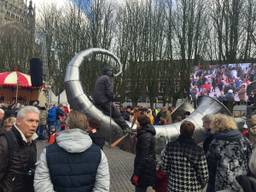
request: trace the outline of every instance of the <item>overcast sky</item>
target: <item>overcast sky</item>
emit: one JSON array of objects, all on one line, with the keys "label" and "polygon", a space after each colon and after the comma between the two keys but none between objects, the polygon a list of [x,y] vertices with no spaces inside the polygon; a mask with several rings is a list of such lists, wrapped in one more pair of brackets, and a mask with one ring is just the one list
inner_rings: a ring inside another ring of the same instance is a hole
[{"label": "overcast sky", "polygon": [[[56,6],[61,7],[65,6],[65,4],[70,0],[33,0],[34,4],[35,2],[36,7],[40,7],[39,8],[43,5],[48,5],[53,4],[51,3],[58,5]],[[114,2],[120,4],[121,4],[125,2],[125,0],[109,0]]]},{"label": "overcast sky", "polygon": [[37,8],[41,8],[41,7],[46,5],[46,6],[51,4],[55,4],[59,7],[62,7],[66,2],[67,4],[68,0],[33,0],[33,4],[34,2]]},{"label": "overcast sky", "polygon": [[[33,4],[34,2],[37,8],[40,8],[45,5],[56,4],[58,8],[60,8],[66,5],[69,0],[33,0]],[[108,0],[106,1],[111,1],[115,4],[117,4],[121,5],[125,3],[125,0]],[[144,1],[142,0],[133,0],[134,1]],[[128,0],[128,1],[132,1],[132,0]],[[83,0],[85,1],[87,0]]]},{"label": "overcast sky", "polygon": [[[53,4],[57,6],[57,9],[60,9],[64,7],[67,7],[70,1],[74,1],[72,0],[32,0],[36,7],[36,16],[39,17],[40,17],[40,11],[44,10],[43,8],[47,7],[48,6]],[[113,3],[114,7],[118,7],[120,5],[125,5],[125,1],[127,0],[107,0],[105,1],[111,1]],[[143,0],[128,0],[129,1],[145,1]],[[85,1],[89,1],[87,0],[82,0]],[[93,0],[88,0],[91,1],[95,1]]]}]

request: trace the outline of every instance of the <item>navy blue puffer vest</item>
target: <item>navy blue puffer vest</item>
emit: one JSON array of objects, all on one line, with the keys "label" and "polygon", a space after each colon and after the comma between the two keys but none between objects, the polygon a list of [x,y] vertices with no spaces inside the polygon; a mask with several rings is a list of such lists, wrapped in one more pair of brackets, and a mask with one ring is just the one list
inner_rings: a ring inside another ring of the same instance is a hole
[{"label": "navy blue puffer vest", "polygon": [[101,160],[101,152],[99,147],[94,144],[89,148],[85,151],[81,153],[69,153],[60,147],[56,144],[48,146],[46,150],[46,154],[47,162],[50,174],[51,180],[54,186],[54,190],[57,192],[91,192],[94,186],[96,177],[97,171],[98,166]]}]

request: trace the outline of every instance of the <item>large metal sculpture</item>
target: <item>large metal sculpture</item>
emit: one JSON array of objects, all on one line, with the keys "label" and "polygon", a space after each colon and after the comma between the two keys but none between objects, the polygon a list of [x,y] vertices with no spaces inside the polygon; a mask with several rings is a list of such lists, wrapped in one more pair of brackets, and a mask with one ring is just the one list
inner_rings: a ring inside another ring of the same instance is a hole
[{"label": "large metal sculpture", "polygon": [[176,119],[179,116],[184,116],[186,112],[192,113],[195,110],[191,103],[187,101],[182,102],[179,106],[176,107],[175,111],[172,112],[172,119]]},{"label": "large metal sculpture", "polygon": [[[105,54],[111,57],[119,64],[120,70],[115,76],[119,75],[122,71],[122,65],[117,57],[110,52],[106,50],[97,48],[93,48],[81,52],[76,55],[70,62],[67,67],[65,79],[65,87],[67,95],[68,101],[72,109],[78,110],[85,113],[89,118],[93,119],[99,123],[101,130],[100,130],[105,136],[107,140],[111,142],[111,141],[116,135],[120,135],[121,129],[110,117],[105,115],[98,109],[94,105],[83,91],[79,76],[79,68],[85,57],[94,54]],[[221,103],[217,100],[207,96],[204,96],[199,103],[199,107],[186,119],[194,123],[196,128],[195,135],[195,139],[199,142],[202,138],[203,134],[202,127],[202,117],[207,114],[212,114],[221,112],[224,113],[231,114],[229,110]],[[179,129],[181,122],[172,124],[169,125],[155,126],[156,130],[156,139],[157,151],[159,152],[169,140],[175,139],[179,134]]]},{"label": "large metal sculpture", "polygon": [[94,105],[84,92],[80,80],[79,68],[85,57],[87,57],[93,54],[103,54],[107,55],[111,57],[116,61],[119,66],[119,71],[113,76],[117,76],[122,73],[122,65],[118,58],[110,52],[106,50],[97,48],[93,48],[91,49],[85,50],[75,55],[68,65],[66,70],[65,81],[65,87],[68,101],[72,109],[74,109],[85,113],[89,118],[93,119],[98,122],[101,128],[100,132],[101,131],[105,136],[107,140],[115,139],[113,137],[121,132],[121,128],[108,116],[105,115],[97,108]]}]

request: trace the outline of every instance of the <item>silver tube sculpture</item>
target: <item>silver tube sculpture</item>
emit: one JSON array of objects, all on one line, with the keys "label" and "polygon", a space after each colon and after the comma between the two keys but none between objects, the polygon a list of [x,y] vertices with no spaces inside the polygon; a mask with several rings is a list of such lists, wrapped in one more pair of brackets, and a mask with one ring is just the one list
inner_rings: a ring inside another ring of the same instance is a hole
[{"label": "silver tube sculpture", "polygon": [[[119,66],[119,72],[114,76],[117,76],[122,73],[122,65],[118,58],[114,54],[104,49],[96,48],[92,48],[80,52],[72,59],[68,65],[66,70],[65,81],[65,87],[69,104],[70,104],[71,108],[85,113],[88,117],[94,120],[99,123],[100,130],[105,136],[110,143],[114,137],[121,134],[121,128],[108,116],[104,114],[95,106],[84,92],[80,81],[79,72],[79,68],[85,57],[94,54],[103,54],[107,55],[111,57],[116,61]],[[231,114],[229,110],[221,103],[217,100],[208,96],[203,96],[201,100],[197,109],[186,119],[194,123],[196,128],[194,136],[197,142],[201,141],[203,137],[202,124],[202,120],[201,120],[204,115],[217,113],[222,112],[222,113]],[[159,125],[155,126],[156,132],[156,138],[157,152],[163,149],[163,148],[167,142],[174,139],[178,137],[180,128],[181,122],[168,125]]]}]

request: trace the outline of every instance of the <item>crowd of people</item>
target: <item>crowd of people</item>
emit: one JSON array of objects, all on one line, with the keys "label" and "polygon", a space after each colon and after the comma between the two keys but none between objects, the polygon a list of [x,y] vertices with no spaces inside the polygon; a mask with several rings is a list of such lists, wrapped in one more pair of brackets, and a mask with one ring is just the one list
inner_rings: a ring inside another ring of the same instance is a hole
[{"label": "crowd of people", "polygon": [[[40,106],[22,106],[13,113],[0,109],[0,116],[2,120],[0,139],[0,191],[12,191],[16,192],[27,191],[109,191],[110,179],[108,161],[103,151],[105,141],[93,136],[93,129],[98,129],[97,123],[87,118],[83,113],[73,110],[69,111],[61,106],[51,106],[43,116]],[[256,115],[252,116],[249,122],[250,130],[247,138],[240,132],[233,117],[222,114],[213,114],[205,116],[202,120],[205,131],[205,139],[201,148],[193,139],[195,125],[191,122],[186,120],[181,124],[179,137],[175,141],[170,141],[162,151],[160,161],[156,161],[155,146],[155,136],[156,132],[154,126],[156,122],[164,124],[168,121],[164,117],[171,117],[165,113],[169,108],[163,108],[154,116],[151,109],[140,107],[134,108],[128,107],[122,113],[124,117],[137,124],[137,130],[136,135],[137,139],[133,173],[131,180],[136,192],[145,191],[150,187],[158,191],[200,191],[204,190],[208,192],[225,190],[238,192],[242,191],[248,192],[256,190],[256,152],[255,148],[256,134],[255,123]],[[42,130],[48,132],[55,128],[55,142],[45,148],[37,161],[36,139],[47,139],[47,134],[37,138],[36,133],[40,134]],[[56,123],[52,118],[52,111],[56,112]],[[59,116],[65,116],[63,127]],[[160,183],[164,174],[166,183]],[[40,124],[42,116],[45,123]],[[5,114],[12,114],[8,118]],[[163,174],[159,179],[159,172]]]},{"label": "crowd of people", "polygon": [[256,80],[256,64],[227,64],[225,65],[210,65],[208,69],[204,69],[201,67],[197,67],[191,77],[191,82],[190,95],[191,99],[196,105],[196,101],[199,96],[208,95],[212,97],[216,97],[222,101],[232,101],[241,103],[245,103],[251,95],[247,95],[246,90],[247,86],[252,82]]},{"label": "crowd of people", "polygon": [[[249,141],[239,130],[233,117],[222,114],[214,114],[205,116],[202,120],[205,130],[205,139],[203,143],[203,148],[193,140],[195,125],[191,122],[186,120],[181,123],[180,130],[180,135],[176,140],[168,142],[161,154],[161,161],[157,162],[153,148],[155,144],[152,139],[155,133],[150,122],[150,118],[142,110],[138,120],[139,127],[137,131],[137,136],[136,157],[134,163],[134,172],[131,181],[135,186],[137,191],[146,191],[147,187],[151,186],[158,191],[182,192],[186,191],[193,192],[197,192],[201,191],[212,192],[219,191],[224,192],[241,192],[239,191],[249,192],[256,191],[256,159],[255,138],[256,134],[254,126],[256,116],[252,116],[250,123],[253,131]],[[156,167],[161,174],[155,171]],[[166,182],[161,182],[164,177]]]},{"label": "crowd of people", "polygon": [[[145,192],[150,188],[158,192],[198,192],[202,191],[211,192],[256,192],[256,115],[251,116],[248,122],[249,132],[241,132],[233,117],[223,114],[209,114],[202,118],[205,135],[203,142],[199,144],[194,141],[193,137],[195,130],[195,126],[192,121],[183,120],[191,114],[187,111],[174,115],[175,107],[163,107],[159,110],[142,107],[132,107],[120,108],[121,114],[113,102],[112,70],[105,68],[101,77],[97,79],[93,96],[94,104],[105,114],[111,116],[122,129],[124,135],[135,134],[136,138],[136,147],[133,173],[131,177],[131,182],[135,187],[135,192]],[[42,106],[37,101],[28,106],[17,104],[9,106],[2,105],[0,111],[0,192],[72,192],[86,191],[105,192],[110,191],[110,176],[108,162],[104,150],[105,139],[104,135],[100,135],[98,129],[100,129],[98,122],[88,118],[85,114],[62,105]],[[240,102],[247,102],[246,96],[241,98],[241,90],[246,88],[249,82],[253,80],[255,67],[251,64],[244,68],[235,65],[211,68],[207,71],[199,69],[192,78],[191,98],[194,90],[195,96],[212,94],[225,102],[231,94],[237,93]],[[176,139],[168,142],[160,154],[160,161],[156,161],[155,142],[156,129],[153,125],[166,125],[181,121],[180,133]],[[48,140],[49,145],[45,147],[37,160],[36,140]],[[136,123],[136,132],[132,132],[126,121],[130,121],[132,126]]]},{"label": "crowd of people", "polygon": [[[36,106],[22,106],[13,113],[5,118],[5,110],[1,109],[0,112],[3,122],[9,123],[8,126],[1,126],[0,141],[0,191],[5,192],[62,191],[109,191],[110,179],[107,159],[102,149],[105,142],[94,136],[97,128],[97,123],[91,121],[82,113],[74,110],[66,113],[65,108],[61,105],[59,106],[52,106],[48,111],[48,115],[46,115],[46,124],[40,124],[43,112]],[[37,151],[35,143],[37,139],[46,139],[47,134],[40,138],[36,133],[40,133],[41,129],[45,132],[55,132],[55,140],[52,144],[47,146],[42,153],[37,163]],[[53,108],[56,113],[56,118],[53,122],[52,114]],[[66,120],[63,127],[59,116],[61,116]]]}]

